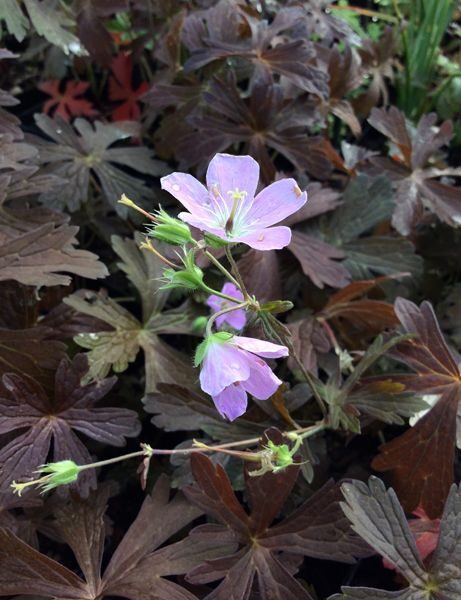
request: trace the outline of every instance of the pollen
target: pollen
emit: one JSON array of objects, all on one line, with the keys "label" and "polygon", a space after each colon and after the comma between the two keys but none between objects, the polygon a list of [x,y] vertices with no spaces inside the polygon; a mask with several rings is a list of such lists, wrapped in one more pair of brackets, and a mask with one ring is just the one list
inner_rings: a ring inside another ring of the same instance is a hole
[{"label": "pollen", "polygon": [[248,192],[239,190],[239,188],[235,188],[237,189],[229,191],[226,193],[234,200],[240,200],[244,199],[247,195],[247,193]]},{"label": "pollen", "polygon": [[295,185],[293,189],[296,196],[299,197],[302,195],[302,192],[299,186]]}]

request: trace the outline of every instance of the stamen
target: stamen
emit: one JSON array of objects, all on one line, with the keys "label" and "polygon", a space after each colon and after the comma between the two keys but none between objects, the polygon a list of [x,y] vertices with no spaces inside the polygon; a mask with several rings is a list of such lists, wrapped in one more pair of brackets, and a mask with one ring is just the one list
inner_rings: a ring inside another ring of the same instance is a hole
[{"label": "stamen", "polygon": [[234,191],[228,191],[227,194],[233,199],[233,203],[231,211],[225,226],[226,233],[230,233],[232,230],[234,224],[234,220],[240,200],[242,200],[247,196],[247,192],[239,190],[237,187]]}]

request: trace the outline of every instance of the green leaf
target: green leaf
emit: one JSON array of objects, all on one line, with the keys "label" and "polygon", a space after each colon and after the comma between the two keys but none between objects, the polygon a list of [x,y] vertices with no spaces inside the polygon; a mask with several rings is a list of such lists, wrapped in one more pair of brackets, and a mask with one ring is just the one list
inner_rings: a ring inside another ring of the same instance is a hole
[{"label": "green leaf", "polygon": [[0,4],[0,21],[5,21],[8,32],[16,37],[17,41],[20,42],[24,39],[30,24],[27,18],[23,13],[20,6],[16,0],[3,0]]},{"label": "green leaf", "polygon": [[87,56],[88,52],[82,45],[79,39],[67,29],[76,25],[74,20],[71,19],[56,7],[56,3],[52,0],[24,0],[31,22],[38,34],[45,37],[50,43],[60,47],[66,55],[73,54],[80,56]]},{"label": "green leaf", "polygon": [[141,297],[143,318],[142,322],[134,316],[125,308],[105,294],[87,291],[84,297],[80,294],[75,294],[65,298],[64,302],[83,314],[93,317],[111,326],[112,330],[108,331],[103,328],[87,333],[81,333],[74,338],[77,344],[88,350],[89,371],[86,380],[100,379],[106,376],[111,369],[116,372],[124,372],[129,364],[135,361],[141,349],[144,353],[146,378],[145,383],[145,393],[155,392],[157,382],[176,383],[189,383],[196,378],[191,362],[182,354],[161,340],[159,334],[172,334],[190,333],[192,329],[193,317],[186,303],[177,308],[163,311],[167,298],[166,292],[159,292],[159,283],[155,276],[163,268],[163,264],[154,254],[140,250],[136,242],[138,235],[134,240],[124,239],[114,236],[112,240],[114,249],[122,260],[118,264],[119,268],[125,272]]}]

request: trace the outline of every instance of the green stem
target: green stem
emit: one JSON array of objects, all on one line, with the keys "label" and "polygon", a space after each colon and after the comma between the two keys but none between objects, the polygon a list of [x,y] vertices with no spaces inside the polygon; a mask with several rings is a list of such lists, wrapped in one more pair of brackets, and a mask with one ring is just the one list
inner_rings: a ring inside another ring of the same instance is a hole
[{"label": "green stem", "polygon": [[213,314],[209,319],[207,323],[206,328],[205,337],[211,336],[212,327],[217,318],[223,315],[236,310],[248,307],[248,302],[246,301],[231,307],[224,309]]},{"label": "green stem", "polygon": [[205,284],[202,284],[202,289],[210,294],[216,295],[230,301],[234,303],[239,303],[242,302],[238,299],[218,291],[211,288]]},{"label": "green stem", "polygon": [[[175,455],[187,455],[196,452],[216,452],[227,451],[231,448],[236,448],[244,446],[252,446],[257,445],[260,441],[261,437],[254,437],[219,445],[211,446],[198,444],[188,448],[166,449],[145,449],[98,462],[78,466],[80,471],[109,465],[135,458],[146,456]],[[328,428],[328,422],[324,420],[312,425],[304,428],[282,432],[282,436],[287,438],[292,441],[300,438],[304,440]]]},{"label": "green stem", "polygon": [[210,261],[213,264],[224,274],[226,278],[227,278],[239,288],[239,283],[225,267],[221,264],[219,260],[215,258],[213,254],[207,250],[204,250],[204,253]]},{"label": "green stem", "polygon": [[225,248],[226,256],[231,266],[231,269],[233,274],[237,280],[238,286],[247,300],[252,300],[247,290],[242,277],[239,271],[237,264],[232,255],[230,247],[226,246]]}]

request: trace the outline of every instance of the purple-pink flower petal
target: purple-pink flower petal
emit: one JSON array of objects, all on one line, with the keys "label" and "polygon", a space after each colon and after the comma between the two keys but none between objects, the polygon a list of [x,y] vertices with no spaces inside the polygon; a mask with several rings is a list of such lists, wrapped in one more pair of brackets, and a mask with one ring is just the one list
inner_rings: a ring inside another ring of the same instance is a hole
[{"label": "purple-pink flower petal", "polygon": [[262,190],[256,197],[250,209],[247,214],[247,220],[250,224],[254,223],[258,229],[265,228],[280,222],[301,208],[307,202],[307,192],[302,192],[294,179],[290,178],[277,181]]},{"label": "purple-pink flower petal", "polygon": [[244,243],[257,250],[272,250],[281,249],[289,245],[291,241],[291,228],[284,226],[278,226],[252,232],[235,238],[234,241]]},{"label": "purple-pink flower petal", "polygon": [[162,188],[167,190],[184,205],[189,212],[180,213],[179,218],[202,231],[210,233],[230,243],[244,243],[257,250],[266,250],[285,248],[291,242],[291,230],[285,226],[271,227],[301,208],[307,200],[307,194],[299,189],[294,179],[281,180],[270,185],[254,197],[258,183],[259,167],[255,160],[248,156],[237,156],[226,154],[218,154],[211,160],[207,173],[207,189],[189,174],[175,173],[161,179]]},{"label": "purple-pink flower petal", "polygon": [[254,197],[258,183],[259,177],[259,166],[257,162],[249,156],[238,156],[226,154],[217,154],[211,161],[208,168],[206,177],[208,190],[213,193],[214,188],[219,193],[226,203],[229,209],[232,207],[233,201],[228,192],[233,192],[237,190],[247,193],[243,202],[251,202]]},{"label": "purple-pink flower petal", "polygon": [[288,347],[270,342],[253,338],[242,336],[233,336],[229,342],[242,349],[265,358],[278,358],[288,356]]},{"label": "purple-pink flower petal", "polygon": [[167,191],[172,195],[191,213],[201,218],[209,218],[209,214],[207,204],[209,194],[207,189],[193,176],[185,173],[178,173],[176,172],[161,178],[161,188]]},{"label": "purple-pink flower petal", "polygon": [[220,413],[231,420],[236,418],[245,412],[247,400],[247,392],[252,394],[257,399],[264,400],[273,395],[282,382],[274,374],[270,368],[258,355],[274,358],[288,355],[288,349],[284,346],[261,340],[240,336],[225,337],[225,334],[217,333],[208,338],[205,342],[205,354],[201,363],[200,383],[203,390],[211,395]]},{"label": "purple-pink flower petal", "polygon": [[225,389],[225,388],[233,383],[246,380],[250,374],[250,368],[246,354],[233,345],[226,342],[212,342],[209,347],[203,360],[200,375],[200,383],[202,390],[214,397]]},{"label": "purple-pink flower petal", "polygon": [[[217,327],[220,328],[224,323],[228,323],[232,327],[236,329],[242,329],[246,323],[246,314],[244,309],[237,309],[219,316],[216,320]],[[207,305],[215,312],[235,306],[234,302],[213,294],[208,297],[207,301]],[[243,301],[244,298],[242,293],[232,282],[226,282],[222,289],[222,293],[234,298],[238,301]]]},{"label": "purple-pink flower petal", "polygon": [[241,383],[242,387],[256,398],[260,400],[266,400],[275,393],[282,382],[273,372],[271,368],[261,359],[255,356],[250,365],[250,374],[249,378]]},{"label": "purple-pink flower petal", "polygon": [[244,414],[247,408],[247,393],[240,384],[234,384],[227,387],[219,394],[212,397],[214,404],[221,415],[227,418],[231,421]]},{"label": "purple-pink flower petal", "polygon": [[243,309],[239,309],[221,316],[216,319],[216,323],[219,329],[223,324],[225,322],[232,327],[237,330],[243,329],[246,323],[246,314]]}]

